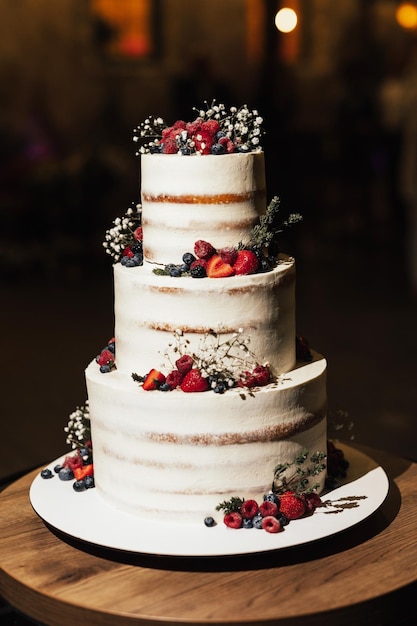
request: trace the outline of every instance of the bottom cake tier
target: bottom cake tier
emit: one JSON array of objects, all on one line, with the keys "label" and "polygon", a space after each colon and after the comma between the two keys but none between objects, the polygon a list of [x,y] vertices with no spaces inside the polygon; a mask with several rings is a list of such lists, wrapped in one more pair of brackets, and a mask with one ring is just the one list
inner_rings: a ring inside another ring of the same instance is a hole
[{"label": "bottom cake tier", "polygon": [[[216,516],[216,505],[235,496],[259,501],[271,488],[275,467],[279,464],[292,463],[304,448],[311,453],[326,451],[327,434],[326,421],[326,360],[314,353],[312,362],[299,364],[295,369],[280,377],[278,381],[265,387],[249,390],[234,388],[221,395],[211,392],[197,393],[146,391],[136,385],[129,376],[115,370],[103,376],[94,360],[86,370],[94,461],[94,473],[97,492],[112,506],[142,517],[159,518],[163,516],[182,523],[201,523],[206,516]],[[313,478],[322,490],[325,478],[325,470]]]}]

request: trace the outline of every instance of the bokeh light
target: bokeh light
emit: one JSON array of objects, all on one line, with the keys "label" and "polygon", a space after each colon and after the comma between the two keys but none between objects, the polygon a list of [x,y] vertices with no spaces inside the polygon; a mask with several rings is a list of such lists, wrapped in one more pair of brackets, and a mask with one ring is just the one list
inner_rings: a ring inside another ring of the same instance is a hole
[{"label": "bokeh light", "polygon": [[293,9],[289,8],[281,8],[277,13],[275,17],[275,23],[276,27],[279,31],[284,33],[288,33],[292,31],[296,28],[297,22],[297,14]]},{"label": "bokeh light", "polygon": [[399,25],[406,29],[417,29],[417,5],[410,3],[402,3],[397,7],[396,12],[396,19]]}]

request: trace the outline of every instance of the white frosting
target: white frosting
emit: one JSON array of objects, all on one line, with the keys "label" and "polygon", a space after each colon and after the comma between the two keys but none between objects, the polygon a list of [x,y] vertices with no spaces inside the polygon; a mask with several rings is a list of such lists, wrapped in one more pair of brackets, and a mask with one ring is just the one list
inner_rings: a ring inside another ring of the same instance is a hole
[{"label": "white frosting", "polygon": [[[96,363],[92,362],[86,370],[94,451],[95,480],[98,491],[113,506],[144,516],[168,515],[173,521],[202,523],[204,516],[215,514],[216,505],[233,495],[262,501],[262,495],[270,490],[275,466],[279,463],[291,462],[304,447],[313,452],[326,450],[326,361],[316,354],[313,362],[299,366],[277,383],[260,389],[251,394],[247,391],[243,400],[241,389],[232,389],[221,395],[210,392],[185,394],[180,391],[145,391],[117,370],[105,375],[100,374]],[[323,486],[324,472],[313,479]]]},{"label": "white frosting", "polygon": [[168,276],[155,276],[149,264],[135,268],[127,268],[118,263],[114,267],[115,289],[115,330],[117,367],[130,375],[133,371],[144,376],[152,368],[160,369],[167,362],[162,359],[178,328],[183,330],[190,343],[190,351],[198,351],[205,334],[211,329],[221,332],[224,339],[229,339],[241,327],[244,337],[250,339],[249,348],[261,364],[269,363],[276,374],[291,370],[295,363],[295,260],[286,258],[272,272],[232,277],[195,279],[190,277],[173,278]]},{"label": "white frosting", "polygon": [[244,153],[218,156],[210,155],[185,157],[180,155],[146,154],[141,157],[142,192],[142,222],[144,230],[144,256],[148,261],[161,264],[180,263],[184,252],[192,252],[196,241],[202,239],[209,242],[217,249],[228,246],[236,246],[240,241],[247,242],[252,228],[261,213],[265,213],[266,200],[264,160],[264,153]]}]

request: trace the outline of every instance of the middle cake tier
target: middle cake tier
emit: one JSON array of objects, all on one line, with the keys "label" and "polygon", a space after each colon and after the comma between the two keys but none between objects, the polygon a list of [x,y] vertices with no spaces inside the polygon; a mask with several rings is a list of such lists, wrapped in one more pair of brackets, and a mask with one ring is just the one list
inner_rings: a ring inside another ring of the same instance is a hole
[{"label": "middle cake tier", "polygon": [[291,370],[295,363],[295,259],[283,255],[274,269],[265,273],[223,278],[199,279],[188,277],[175,278],[155,275],[150,264],[128,269],[120,264],[114,265],[116,365],[119,371],[144,375],[152,368],[159,368],[167,365],[165,354],[175,335],[179,330],[187,339],[190,353],[198,351],[207,334],[214,330],[225,342],[238,332],[249,340],[249,349],[260,364],[269,364],[273,374],[277,375]]}]

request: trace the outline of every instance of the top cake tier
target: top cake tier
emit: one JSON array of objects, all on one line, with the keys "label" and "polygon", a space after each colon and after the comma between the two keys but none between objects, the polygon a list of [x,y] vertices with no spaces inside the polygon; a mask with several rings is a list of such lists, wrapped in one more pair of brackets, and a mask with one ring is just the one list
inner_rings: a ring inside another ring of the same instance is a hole
[{"label": "top cake tier", "polygon": [[163,154],[142,154],[141,159],[141,192],[144,260],[151,263],[164,264],[180,262],[183,254],[193,250],[195,241],[202,239],[210,242],[218,249],[247,242],[252,229],[266,209],[266,194],[264,156],[263,151],[216,156],[212,155],[185,157],[181,155]]}]

